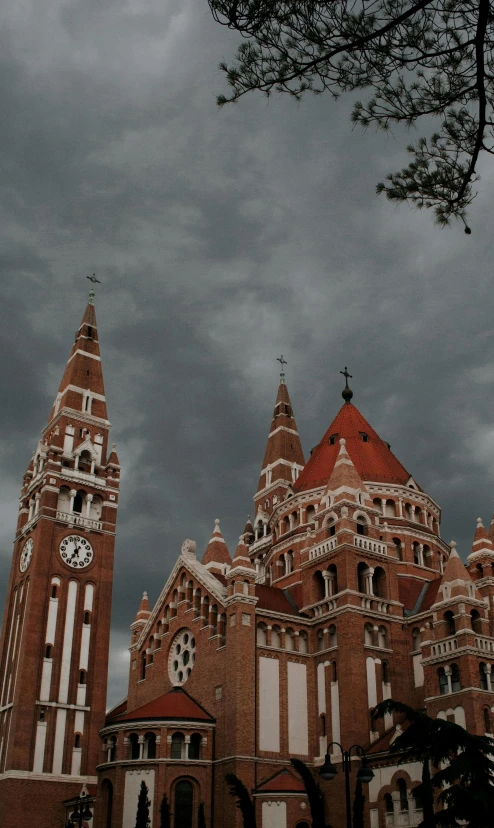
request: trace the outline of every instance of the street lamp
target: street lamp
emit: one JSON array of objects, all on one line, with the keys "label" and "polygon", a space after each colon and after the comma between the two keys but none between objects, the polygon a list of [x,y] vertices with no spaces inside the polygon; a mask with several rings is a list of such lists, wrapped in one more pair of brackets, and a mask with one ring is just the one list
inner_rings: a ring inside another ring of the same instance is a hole
[{"label": "street lamp", "polygon": [[356,744],[351,746],[346,752],[338,742],[333,742],[328,745],[324,763],[320,769],[319,774],[322,779],[329,781],[333,780],[337,774],[337,769],[331,761],[329,750],[333,744],[340,748],[342,756],[343,767],[345,775],[346,801],[346,820],[347,828],[352,828],[350,790],[351,753],[354,748],[362,754],[362,762],[357,774],[357,778],[360,782],[365,784],[370,782],[374,776],[372,768],[368,765],[364,750],[361,746]]},{"label": "street lamp", "polygon": [[87,799],[88,793],[86,787],[84,786],[76,800],[74,810],[70,815],[70,821],[76,826],[82,827],[83,820],[87,821],[91,819],[93,815],[90,809]]}]

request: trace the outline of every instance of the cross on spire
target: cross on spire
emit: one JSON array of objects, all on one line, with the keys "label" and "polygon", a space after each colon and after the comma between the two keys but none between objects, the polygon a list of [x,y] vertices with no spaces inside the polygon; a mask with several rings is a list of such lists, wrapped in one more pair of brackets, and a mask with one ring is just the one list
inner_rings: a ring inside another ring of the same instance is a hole
[{"label": "cross on spire", "polygon": [[280,373],[280,381],[283,385],[285,382],[285,380],[284,365],[288,364],[286,360],[284,359],[283,354],[276,360],[281,363],[280,364],[281,368]]},{"label": "cross on spire", "polygon": [[89,292],[89,303],[92,304],[94,303],[95,292],[94,288],[94,284],[96,283],[101,284],[99,279],[98,281],[95,274],[93,272],[92,276],[87,276],[86,278],[91,281],[92,285],[92,286]]},{"label": "cross on spire", "polygon": [[342,393],[343,398],[345,401],[345,403],[349,403],[353,396],[353,393],[349,387],[348,383],[348,379],[354,377],[348,373],[347,366],[345,366],[345,370],[340,372],[345,378],[345,383],[346,381],[345,387]]}]

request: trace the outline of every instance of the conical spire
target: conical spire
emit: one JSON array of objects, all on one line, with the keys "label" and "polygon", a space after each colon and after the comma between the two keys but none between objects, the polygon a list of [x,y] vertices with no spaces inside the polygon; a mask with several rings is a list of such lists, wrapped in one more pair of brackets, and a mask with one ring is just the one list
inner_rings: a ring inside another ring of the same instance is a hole
[{"label": "conical spire", "polygon": [[244,537],[241,534],[232,563],[232,570],[237,567],[241,567],[245,569],[250,569],[254,570],[254,568],[249,557],[248,549],[244,541]]},{"label": "conical spire", "polygon": [[225,566],[230,567],[232,562],[228,548],[221,531],[219,523],[219,519],[215,519],[215,524],[213,532],[208,544],[201,563],[209,569],[216,569],[223,573]]},{"label": "conical spire", "polygon": [[467,560],[471,560],[472,558],[477,557],[480,553],[485,554],[485,553],[494,555],[494,545],[485,528],[480,517],[477,520],[477,524],[472,547],[472,551]]},{"label": "conical spire", "polygon": [[108,420],[100,353],[95,308],[91,299],[86,308],[74,342],[50,416],[50,422],[62,408],[66,408],[88,414],[103,420]]},{"label": "conical spire", "polygon": [[442,596],[441,601],[445,599],[444,585],[449,585],[449,590],[448,597],[463,596],[469,596],[469,591],[468,587],[473,583],[471,576],[463,563],[457,551],[455,541],[450,542],[451,551],[442,576],[439,588],[439,592]]},{"label": "conical spire", "polygon": [[138,621],[146,621],[150,614],[150,608],[149,604],[147,591],[144,591],[143,594],[138,611],[136,615],[134,623]]},{"label": "conical spire", "polygon": [[294,466],[301,470],[305,463],[303,452],[283,371],[282,370],[269,434],[264,457],[257,491],[259,492],[279,481],[291,484],[294,478],[292,471]]},{"label": "conical spire", "polygon": [[340,447],[337,459],[328,481],[325,493],[330,492],[334,493],[334,502],[345,499],[352,498],[358,502],[357,493],[367,493],[367,490],[350,457],[346,449],[346,442],[344,438],[340,438],[339,443]]}]

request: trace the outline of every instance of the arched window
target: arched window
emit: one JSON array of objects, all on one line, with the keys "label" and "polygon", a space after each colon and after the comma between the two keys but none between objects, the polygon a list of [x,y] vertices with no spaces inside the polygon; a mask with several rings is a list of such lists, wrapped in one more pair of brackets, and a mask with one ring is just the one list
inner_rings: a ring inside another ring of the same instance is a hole
[{"label": "arched window", "polygon": [[488,684],[486,670],[486,665],[483,661],[479,665],[479,673],[480,681],[479,683],[480,689],[488,690]]},{"label": "arched window", "polygon": [[101,519],[103,507],[103,499],[99,495],[95,495],[92,500],[90,506],[89,517],[90,519],[99,521]]},{"label": "arched window", "polygon": [[452,611],[448,611],[444,613],[443,619],[446,623],[447,633],[448,636],[455,635],[456,631],[454,616]]},{"label": "arched window", "polygon": [[294,639],[294,633],[292,629],[287,629],[285,632],[285,649],[291,651],[295,650]]},{"label": "arched window", "polygon": [[324,649],[324,633],[322,629],[319,629],[317,633],[317,651],[320,651]]},{"label": "arched window", "polygon": [[373,506],[378,512],[382,514],[383,510],[382,507],[382,503],[380,498],[374,498],[373,501]]},{"label": "arched window", "polygon": [[395,517],[396,515],[396,508],[395,501],[388,499],[385,504],[385,509],[384,513],[386,517]]},{"label": "arched window", "polygon": [[79,467],[81,471],[88,472],[90,469],[92,460],[90,452],[87,450],[85,450],[80,453],[79,460]]},{"label": "arched window", "polygon": [[447,676],[443,667],[438,669],[439,691],[441,695],[448,694],[448,681]]},{"label": "arched window", "polygon": [[403,813],[403,811],[408,811],[408,803],[407,788],[406,783],[404,779],[397,779],[397,787],[399,792],[400,800],[400,809]]},{"label": "arched window", "polygon": [[403,552],[401,540],[398,538],[393,538],[393,541],[395,549],[395,554],[396,558],[400,561],[403,561]]},{"label": "arched window", "polygon": [[85,504],[86,495],[85,491],[79,490],[76,495],[74,499],[73,508],[73,513],[82,513],[84,502]]},{"label": "arched window", "polygon": [[87,676],[86,671],[82,670],[79,673],[79,684],[81,685],[85,685],[87,681]]},{"label": "arched window", "polygon": [[52,657],[52,646],[51,644],[47,644],[45,650],[45,658],[47,659],[51,659]]},{"label": "arched window", "polygon": [[382,665],[382,682],[385,684],[389,684],[390,679],[389,674],[389,666],[387,662],[383,660]]},{"label": "arched window", "polygon": [[386,628],[383,626],[379,626],[378,631],[378,646],[381,648],[388,648],[388,637]]},{"label": "arched window", "polygon": [[451,679],[452,691],[455,692],[459,691],[461,688],[460,675],[458,665],[452,663],[451,668]]},{"label": "arched window", "polygon": [[81,735],[80,733],[76,733],[75,735],[74,742],[74,747],[76,748],[80,748],[81,746]]},{"label": "arched window", "polygon": [[363,517],[359,517],[358,516],[356,525],[357,533],[357,534],[362,535],[366,535],[367,533],[367,524],[364,518]]},{"label": "arched window", "polygon": [[477,579],[479,579],[483,577],[483,567],[481,563],[477,563],[475,571]]},{"label": "arched window", "polygon": [[262,622],[257,625],[257,644],[264,647],[267,643],[267,634],[266,625]]},{"label": "arched window", "polygon": [[200,760],[202,737],[198,734],[193,734],[190,739],[189,747],[188,752],[188,758],[194,760]]},{"label": "arched window", "polygon": [[172,735],[171,748],[171,759],[180,759],[184,758],[184,749],[185,741],[184,737],[182,733],[175,733]]},{"label": "arched window", "polygon": [[357,568],[358,586],[358,590],[360,593],[367,594],[367,576],[369,568],[366,563],[360,562]]},{"label": "arched window", "polygon": [[323,600],[325,597],[325,587],[323,575],[320,571],[316,571],[313,576],[313,603]]},{"label": "arched window", "polygon": [[329,532],[329,537],[334,536],[336,532],[335,523],[333,518],[329,518],[327,522],[325,528],[330,531]]},{"label": "arched window", "polygon": [[307,632],[305,631],[301,631],[299,635],[299,651],[303,653],[307,653],[308,651],[308,641]]},{"label": "arched window", "polygon": [[195,590],[194,597],[194,618],[200,616],[201,610],[201,590],[202,589],[198,588]]},{"label": "arched window", "polygon": [[470,612],[472,630],[476,633],[482,634],[482,626],[480,613],[475,609]]},{"label": "arched window", "polygon": [[115,761],[116,757],[116,736],[111,736],[109,740],[109,746],[108,761],[111,762]]},{"label": "arched window", "polygon": [[193,788],[192,783],[186,780],[181,780],[176,784],[175,791],[174,816],[174,828],[192,828],[193,822]]},{"label": "arched window", "polygon": [[136,760],[140,758],[140,747],[138,739],[138,733],[133,733],[129,735],[130,755],[131,760]]},{"label": "arched window", "polygon": [[413,542],[413,551],[414,563],[418,565],[422,564],[420,547],[419,543],[415,542],[414,544]]},{"label": "arched window", "polygon": [[417,787],[412,790],[412,796],[414,800],[414,804],[415,810],[423,810],[423,800]]},{"label": "arched window", "polygon": [[336,595],[339,591],[338,587],[337,568],[335,564],[331,564],[327,570],[329,574],[329,592],[330,596]]},{"label": "arched window", "polygon": [[393,804],[393,800],[391,794],[387,793],[384,796],[385,811],[388,816],[392,816],[394,812]]},{"label": "arched window", "polygon": [[387,593],[386,586],[386,577],[384,569],[381,567],[376,567],[372,576],[372,583],[373,593],[376,597],[385,598]]},{"label": "arched window", "polygon": [[491,717],[491,713],[490,709],[486,707],[483,712],[484,714],[484,728],[486,733],[492,733]]},{"label": "arched window", "polygon": [[271,630],[271,647],[281,648],[281,635],[280,626],[274,625]]},{"label": "arched window", "polygon": [[51,598],[57,598],[57,590],[58,588],[56,584],[53,584],[52,587],[51,594]]},{"label": "arched window", "polygon": [[101,824],[103,828],[111,828],[112,821],[113,799],[113,786],[110,780],[104,779],[102,786],[102,794],[103,804],[102,811],[104,815],[104,818]]},{"label": "arched window", "polygon": [[417,627],[412,630],[412,644],[413,650],[417,650],[420,649],[421,643],[421,638],[420,629]]},{"label": "arched window", "polygon": [[91,622],[91,614],[89,611],[85,611],[84,616],[84,623],[86,626],[90,624]]},{"label": "arched window", "polygon": [[64,513],[68,513],[70,506],[70,491],[68,487],[62,486],[59,491],[57,506],[57,510]]},{"label": "arched window", "polygon": [[160,620],[158,620],[156,628],[156,636],[161,636],[162,632],[162,621]]},{"label": "arched window", "polygon": [[371,646],[373,646],[373,628],[372,624],[368,623],[366,623],[364,629],[364,644]]},{"label": "arched window", "polygon": [[144,739],[144,758],[151,759],[156,759],[156,735],[153,733],[146,733]]},{"label": "arched window", "polygon": [[331,625],[329,628],[329,646],[332,647],[337,646],[337,630],[335,625]]}]

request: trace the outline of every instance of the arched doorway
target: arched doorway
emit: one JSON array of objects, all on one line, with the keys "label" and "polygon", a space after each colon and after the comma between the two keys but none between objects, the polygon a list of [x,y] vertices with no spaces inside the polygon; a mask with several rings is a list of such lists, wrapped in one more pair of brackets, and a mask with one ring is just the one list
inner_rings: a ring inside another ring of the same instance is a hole
[{"label": "arched doorway", "polygon": [[112,820],[113,796],[113,785],[109,779],[105,779],[102,784],[103,813],[104,815],[102,823],[103,828],[111,828]]},{"label": "arched doorway", "polygon": [[174,820],[174,828],[193,828],[193,785],[187,780],[180,780],[175,787]]}]

